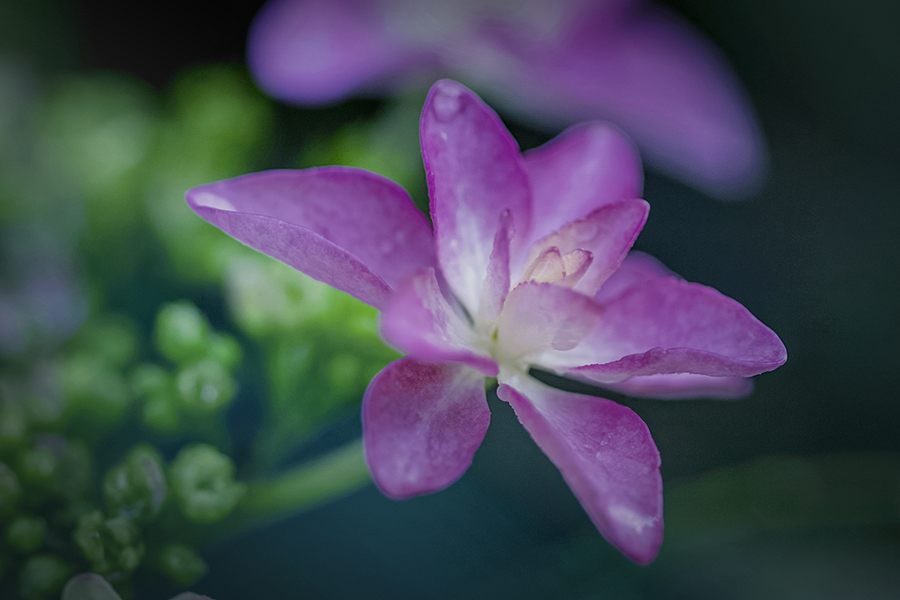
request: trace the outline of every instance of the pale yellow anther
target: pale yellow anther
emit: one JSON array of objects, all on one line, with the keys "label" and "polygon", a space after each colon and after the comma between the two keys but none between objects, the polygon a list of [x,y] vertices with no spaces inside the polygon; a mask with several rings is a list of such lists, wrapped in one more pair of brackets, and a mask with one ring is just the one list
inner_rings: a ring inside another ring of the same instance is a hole
[{"label": "pale yellow anther", "polygon": [[579,282],[592,262],[592,254],[588,251],[581,249],[577,249],[562,255],[558,247],[554,246],[544,250],[526,269],[521,281],[528,281],[552,283],[572,288]]}]

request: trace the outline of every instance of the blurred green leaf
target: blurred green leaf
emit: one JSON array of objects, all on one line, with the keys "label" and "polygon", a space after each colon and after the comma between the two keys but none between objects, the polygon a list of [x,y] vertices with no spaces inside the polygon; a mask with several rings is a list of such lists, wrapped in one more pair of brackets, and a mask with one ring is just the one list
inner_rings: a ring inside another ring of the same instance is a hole
[{"label": "blurred green leaf", "polygon": [[807,457],[771,457],[716,471],[666,491],[666,535],[676,535],[707,531],[749,531],[796,527],[827,526],[847,526],[900,524],[900,453],[861,452]]},{"label": "blurred green leaf", "polygon": [[5,464],[0,461],[0,521],[13,513],[21,495],[22,491],[18,478],[14,472]]}]

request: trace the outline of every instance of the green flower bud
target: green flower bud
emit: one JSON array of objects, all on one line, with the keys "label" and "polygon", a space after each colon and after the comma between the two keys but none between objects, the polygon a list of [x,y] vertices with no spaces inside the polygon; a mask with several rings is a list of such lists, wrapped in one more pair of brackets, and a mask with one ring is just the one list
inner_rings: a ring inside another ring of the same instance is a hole
[{"label": "green flower bud", "polygon": [[171,434],[178,430],[180,423],[180,414],[176,398],[171,393],[156,393],[146,398],[142,407],[141,416],[142,422],[149,428],[159,433],[166,434]]},{"label": "green flower bud", "polygon": [[17,504],[22,492],[21,487],[15,473],[4,463],[0,462],[0,520],[12,514]]},{"label": "green flower bud", "polygon": [[140,519],[148,519],[158,514],[165,500],[168,490],[162,459],[158,452],[148,444],[140,444],[132,449],[119,464],[110,469],[104,478],[103,485],[104,500],[111,513],[131,516]]},{"label": "green flower bud", "polygon": [[183,369],[177,376],[177,386],[182,407],[187,411],[197,414],[212,413],[224,408],[233,399],[235,392],[235,384],[231,375],[220,363],[209,360],[202,360],[197,363]]},{"label": "green flower bud", "polygon": [[210,334],[207,350],[207,358],[219,364],[225,369],[232,372],[240,363],[242,358],[242,349],[240,345],[232,336],[215,332]]},{"label": "green flower bud", "polygon": [[105,550],[101,533],[104,523],[104,517],[100,511],[95,510],[80,516],[77,526],[73,533],[73,539],[78,546],[82,551],[83,555],[94,565],[100,565],[105,566]]},{"label": "green flower bud", "polygon": [[131,374],[130,381],[133,394],[144,402],[141,411],[141,421],[149,428],[157,432],[165,434],[175,433],[180,423],[177,395],[173,378],[164,368],[153,364],[140,364]]},{"label": "green flower bud", "polygon": [[140,543],[139,530],[133,519],[125,516],[121,516],[108,519],[105,523],[106,527],[110,534],[112,540],[118,547],[118,554],[115,558],[120,570],[130,572],[136,569],[139,565],[144,553],[144,545]]},{"label": "green flower bud", "polygon": [[144,545],[141,541],[138,527],[134,519],[124,516],[115,517],[104,520],[101,511],[93,511],[81,517],[73,534],[73,539],[84,555],[91,563],[92,569],[96,572],[109,575],[116,579],[120,579],[135,570],[139,565],[144,553]]},{"label": "green flower bud", "polygon": [[209,325],[205,317],[196,306],[186,300],[164,305],[157,314],[154,330],[154,338],[156,346],[162,355],[173,362],[180,363],[196,359],[204,354],[210,331]]},{"label": "green flower bud", "polygon": [[160,571],[178,585],[191,585],[204,576],[208,570],[205,562],[195,550],[183,544],[176,543],[167,545],[161,550],[159,558],[159,567]]},{"label": "green flower bud", "polygon": [[246,485],[234,482],[234,465],[231,459],[211,446],[204,444],[194,444],[181,450],[170,467],[170,479],[173,492],[177,498],[182,512],[189,520],[200,523],[210,523],[220,520],[229,514],[246,491]]},{"label": "green flower bud", "polygon": [[72,574],[73,570],[71,565],[55,554],[41,554],[30,558],[25,562],[20,572],[19,583],[19,589],[22,596],[25,600],[42,600],[52,595],[58,594],[62,587]]},{"label": "green flower bud", "polygon": [[17,471],[23,484],[27,487],[33,487],[44,489],[51,489],[55,483],[59,462],[53,451],[46,447],[35,447],[22,453],[19,458]]},{"label": "green flower bud", "polygon": [[7,527],[6,532],[6,540],[11,547],[16,550],[23,553],[31,553],[40,548],[44,541],[47,530],[47,523],[43,518],[37,517],[23,517],[15,518]]}]

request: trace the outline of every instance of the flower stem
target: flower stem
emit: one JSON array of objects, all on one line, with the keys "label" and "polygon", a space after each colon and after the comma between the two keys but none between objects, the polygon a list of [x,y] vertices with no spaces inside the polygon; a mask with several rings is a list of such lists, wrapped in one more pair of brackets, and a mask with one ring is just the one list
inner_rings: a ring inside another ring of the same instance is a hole
[{"label": "flower stem", "polygon": [[327,454],[281,474],[276,479],[249,483],[247,493],[240,505],[237,520],[243,526],[253,526],[307,510],[324,503],[347,495],[369,484],[371,479],[363,457],[361,440],[356,440]]}]

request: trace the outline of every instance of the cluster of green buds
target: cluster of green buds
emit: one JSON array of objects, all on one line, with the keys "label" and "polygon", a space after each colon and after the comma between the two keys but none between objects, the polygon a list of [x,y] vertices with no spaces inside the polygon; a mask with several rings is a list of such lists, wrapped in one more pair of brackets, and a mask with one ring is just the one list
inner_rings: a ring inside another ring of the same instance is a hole
[{"label": "cluster of green buds", "polygon": [[[179,585],[190,585],[205,574],[207,566],[194,548],[205,527],[229,517],[245,494],[246,486],[235,481],[235,468],[231,458],[209,443],[186,443],[204,421],[208,432],[220,424],[219,439],[228,439],[224,429],[224,408],[234,399],[236,387],[233,374],[243,352],[235,339],[212,329],[203,313],[186,301],[165,305],[157,315],[153,344],[168,366],[134,362],[140,350],[136,324],[122,317],[89,321],[56,360],[4,368],[0,375],[0,597],[42,600],[58,595],[66,581],[79,571],[97,572],[127,596],[133,572],[141,566],[155,570]],[[138,443],[113,463],[110,440],[120,439],[123,431],[139,431],[142,424],[150,440],[159,433],[180,449],[169,461],[149,442]],[[112,463],[104,472],[97,467]]]},{"label": "cluster of green buds", "polygon": [[154,328],[154,343],[157,350],[175,369],[170,369],[151,363],[143,363],[134,369],[131,376],[132,391],[141,403],[141,419],[144,425],[156,433],[169,434],[195,429],[208,429],[210,423],[223,416],[225,409],[235,397],[236,385],[233,373],[241,361],[242,349],[233,337],[212,330],[205,316],[191,303],[182,301],[166,305],[158,312]]},{"label": "cluster of green buds", "polygon": [[209,445],[197,444],[185,446],[168,465],[159,452],[148,443],[141,443],[130,450],[121,461],[108,470],[102,481],[103,508],[83,513],[78,520],[72,538],[86,560],[92,572],[102,574],[110,583],[126,589],[131,575],[141,564],[147,564],[180,585],[190,585],[206,573],[206,565],[187,538],[197,533],[197,526],[218,522],[232,513],[245,491],[245,486],[234,479],[234,465],[230,458]]}]

